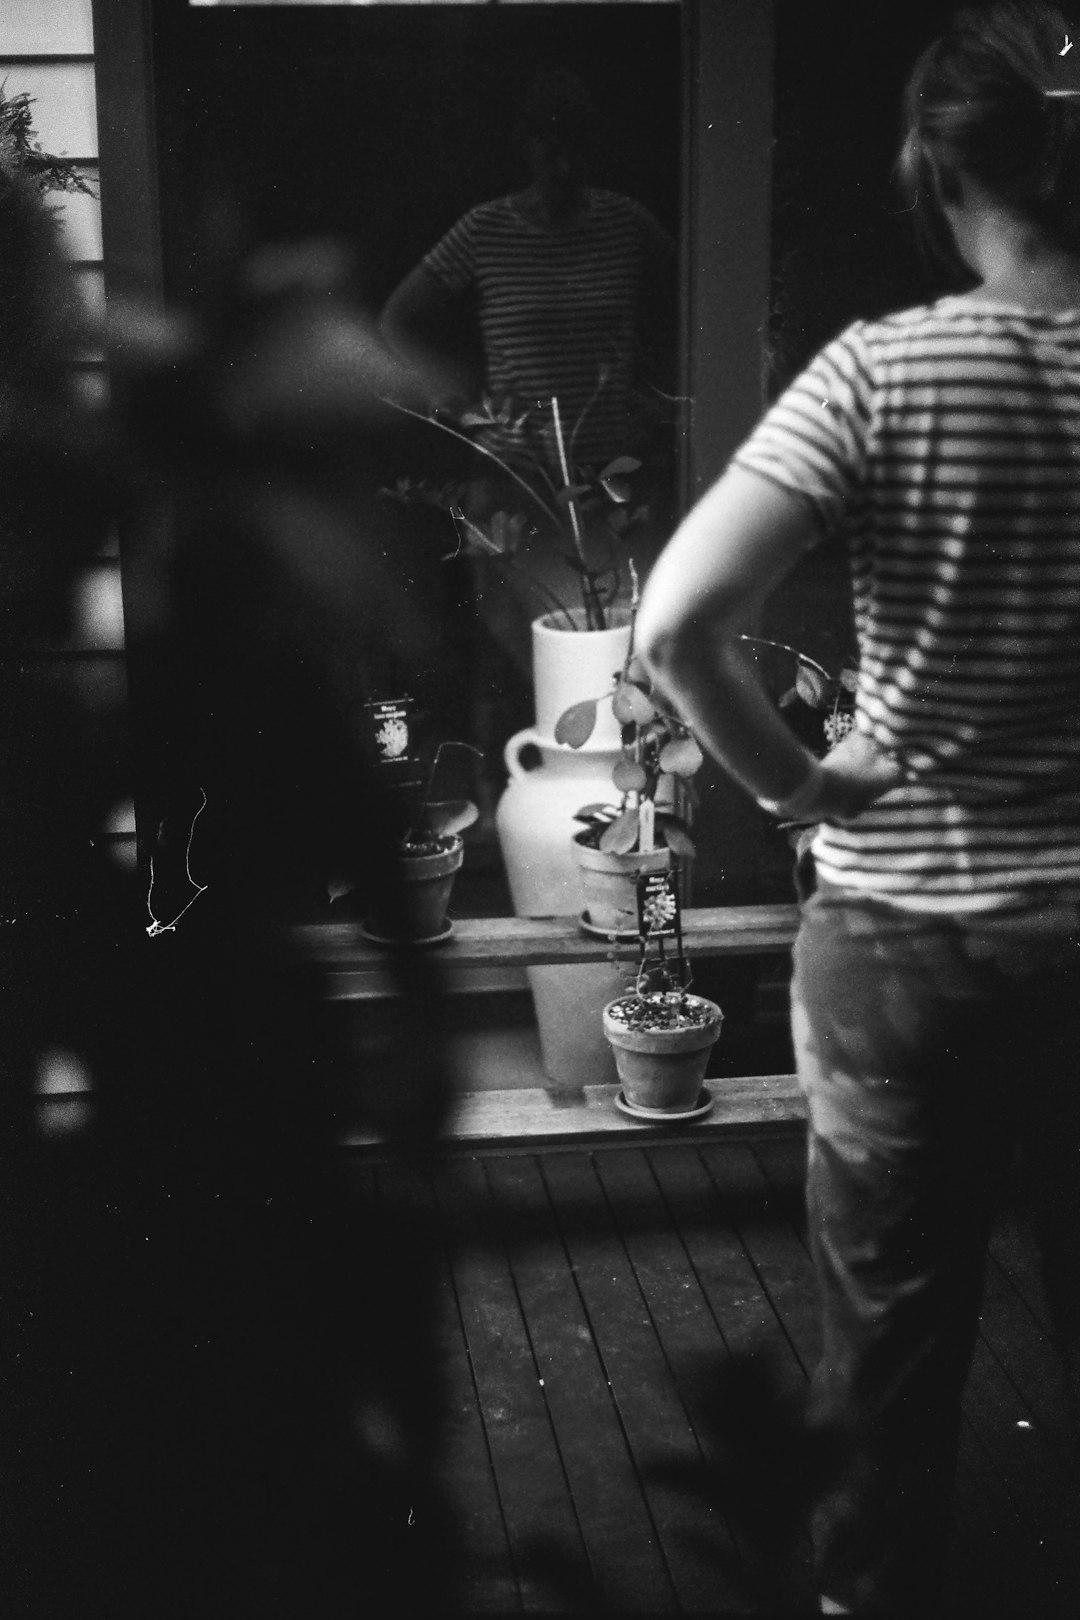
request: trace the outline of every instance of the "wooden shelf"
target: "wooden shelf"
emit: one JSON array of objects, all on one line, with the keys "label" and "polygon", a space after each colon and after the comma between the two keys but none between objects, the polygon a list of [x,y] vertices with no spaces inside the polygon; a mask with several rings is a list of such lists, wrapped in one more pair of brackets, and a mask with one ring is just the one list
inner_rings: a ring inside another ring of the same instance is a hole
[{"label": "wooden shelf", "polygon": [[[445,1139],[454,1144],[505,1150],[555,1144],[669,1140],[675,1135],[697,1137],[777,1126],[794,1127],[805,1118],[804,1105],[792,1074],[708,1079],[715,1106],[702,1120],[674,1124],[650,1124],[628,1117],[615,1107],[616,1085],[590,1085],[569,1092],[536,1084],[511,1089],[462,1090]],[[432,950],[448,989],[487,985],[492,975],[520,974],[525,967],[635,960],[636,942],[618,942],[585,934],[576,917],[532,918],[456,918],[451,939]],[[296,928],[289,938],[294,950],[323,974],[323,992],[330,1002],[361,1002],[395,994],[391,954],[366,940],[356,922],[334,922]],[[793,904],[688,909],[683,918],[684,947],[695,957],[775,955],[789,952],[798,926],[798,909]],[[384,1146],[377,1136],[346,1131],[341,1143],[346,1149],[373,1151]]]},{"label": "wooden shelf", "polygon": [[[805,1107],[794,1075],[709,1078],[704,1084],[714,1099],[708,1115],[696,1121],[656,1124],[627,1117],[615,1106],[616,1085],[595,1085],[569,1091],[529,1088],[463,1093],[442,1139],[459,1147],[505,1151],[517,1145],[530,1152],[543,1145],[624,1145],[629,1142],[677,1141],[759,1131],[769,1127],[797,1128],[806,1118]],[[354,1131],[342,1135],[342,1147],[373,1152],[387,1146],[377,1135]]]},{"label": "wooden shelf", "polygon": [[[632,961],[636,955],[636,942],[616,942],[585,934],[575,917],[531,918],[456,918],[452,937],[432,951],[450,982],[476,975],[478,971],[553,964],[598,963],[614,959]],[[388,951],[366,941],[357,923],[334,922],[309,925],[294,930],[290,940],[302,957],[325,970],[328,1000],[364,1000],[392,994],[394,989]],[[688,952],[699,957],[740,956],[787,953],[793,943],[798,923],[798,908],[792,904],[687,909],[683,919],[684,945]]]}]

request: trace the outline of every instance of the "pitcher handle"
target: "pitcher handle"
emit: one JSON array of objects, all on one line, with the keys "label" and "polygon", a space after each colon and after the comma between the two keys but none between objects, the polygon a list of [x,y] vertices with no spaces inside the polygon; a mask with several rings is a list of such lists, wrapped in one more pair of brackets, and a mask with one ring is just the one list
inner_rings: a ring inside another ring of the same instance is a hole
[{"label": "pitcher handle", "polygon": [[504,749],[504,761],[511,781],[522,779],[532,773],[521,762],[521,753],[527,745],[539,745],[541,739],[536,727],[529,727],[520,731],[510,738]]}]

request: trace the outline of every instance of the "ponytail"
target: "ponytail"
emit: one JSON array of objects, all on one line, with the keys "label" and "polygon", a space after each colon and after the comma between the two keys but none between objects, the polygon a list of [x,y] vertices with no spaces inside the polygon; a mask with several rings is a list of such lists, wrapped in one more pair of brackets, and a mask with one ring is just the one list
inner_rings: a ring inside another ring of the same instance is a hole
[{"label": "ponytail", "polygon": [[1042,229],[1056,244],[1080,253],[1080,63],[1060,51],[1067,35],[1076,31],[1057,8],[1037,0],[1014,0],[985,7],[968,7],[957,13],[945,33],[921,55],[909,80],[905,102],[905,133],[898,163],[899,180],[927,245],[937,259],[958,263],[942,207],[961,201],[963,175],[977,181],[990,195]]}]

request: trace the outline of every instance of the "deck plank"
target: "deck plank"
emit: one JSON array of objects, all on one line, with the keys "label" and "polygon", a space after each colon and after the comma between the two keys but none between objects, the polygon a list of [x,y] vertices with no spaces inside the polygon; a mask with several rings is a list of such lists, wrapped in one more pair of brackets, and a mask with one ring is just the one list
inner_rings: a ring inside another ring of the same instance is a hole
[{"label": "deck plank", "polygon": [[1080,1479],[1080,1465],[1069,1439],[1070,1412],[1063,1366],[1052,1339],[1040,1326],[992,1256],[987,1265],[980,1333],[995,1359],[1029,1405],[1032,1418],[1071,1474]]},{"label": "deck plank", "polygon": [[982,1620],[1013,1620],[1017,1617],[1038,1616],[1043,1620],[1074,1620],[1075,1608],[1062,1609],[1059,1591],[1040,1561],[1037,1537],[1020,1514],[1004,1479],[966,1415],[961,1426],[953,1510],[954,1542],[942,1613],[977,1616]]},{"label": "deck plank", "polygon": [[[775,1560],[767,1581],[763,1577],[760,1540],[747,1517],[747,1479],[734,1460],[729,1398],[732,1391],[733,1360],[677,1228],[673,1224],[645,1152],[628,1149],[596,1155],[596,1169],[702,1453],[701,1466],[686,1470],[682,1489],[701,1498],[715,1513],[715,1547],[725,1579],[715,1601],[723,1613],[757,1612],[764,1587],[775,1598]],[[808,1547],[802,1547],[802,1577],[808,1576]],[[770,1510],[776,1510],[775,1480],[770,1482]]]},{"label": "deck plank", "polygon": [[[438,1253],[434,1373],[440,1382],[442,1402],[441,1442],[436,1460],[434,1485],[448,1505],[460,1551],[459,1563],[451,1578],[456,1606],[464,1613],[519,1613],[522,1607],[466,1343],[448,1253],[440,1247]],[[383,1221],[415,1214],[430,1221],[437,1211],[430,1181],[415,1169],[400,1166],[369,1175],[367,1182]]]},{"label": "deck plank", "polygon": [[735,1229],[739,1232],[776,1313],[807,1377],[817,1362],[820,1344],[816,1282],[807,1251],[796,1229],[791,1224],[750,1148],[733,1142],[704,1145],[699,1152]]},{"label": "deck plank", "polygon": [[1035,1236],[1025,1210],[1010,1201],[1000,1212],[990,1244],[990,1252],[1023,1300],[1028,1310],[1046,1334],[1053,1333],[1043,1284],[1041,1262]]},{"label": "deck plank", "polygon": [[650,1163],[670,1215],[677,1226],[704,1293],[730,1352],[740,1356],[762,1355],[775,1363],[783,1386],[802,1386],[806,1374],[797,1360],[741,1238],[731,1225],[713,1182],[695,1148],[675,1146],[661,1151],[650,1150]]},{"label": "deck plank", "polygon": [[807,1221],[805,1194],[807,1156],[807,1139],[805,1131],[777,1135],[771,1140],[758,1133],[750,1141],[750,1148],[767,1181],[770,1191],[783,1215],[804,1246],[808,1248]]},{"label": "deck plank", "polygon": [[702,1453],[656,1333],[655,1326],[605,1202],[589,1154],[552,1153],[543,1157],[542,1169],[597,1344],[682,1610],[713,1613],[727,1581],[717,1547],[717,1518],[712,1505],[684,1492],[684,1481],[700,1470]]},{"label": "deck plank", "polygon": [[529,1329],[548,1407],[588,1552],[599,1603],[615,1613],[675,1612],[675,1594],[615,1405],[538,1165],[533,1158],[487,1159],[485,1169],[500,1216],[520,1301]]},{"label": "deck plank", "polygon": [[1025,1395],[1011,1383],[981,1340],[976,1345],[964,1405],[1001,1477],[1007,1480],[1010,1495],[1039,1550],[1036,1555],[1057,1584],[1069,1584],[1074,1593],[1080,1591],[1080,1566],[1076,1560],[1080,1545],[1080,1503],[1075,1480],[1042,1433]]},{"label": "deck plank", "polygon": [[[587,1556],[540,1382],[540,1375],[506,1255],[486,1234],[491,1202],[479,1160],[464,1159],[440,1166],[435,1175],[435,1196],[440,1213],[453,1229],[452,1269],[464,1332],[523,1608],[530,1612],[558,1610],[566,1589],[565,1570],[587,1571]],[[557,1571],[546,1554],[545,1540],[561,1550],[562,1565]]]},{"label": "deck plank", "polygon": [[[788,1560],[803,1592],[810,1590],[804,1533],[793,1530],[796,1499],[754,1417],[752,1451],[729,1447],[726,1371],[750,1363],[781,1374],[768,1388],[784,1400],[801,1397],[816,1348],[816,1307],[802,1211],[802,1141],[770,1135],[746,1140],[563,1148],[492,1156],[449,1150],[424,1184],[450,1259],[441,1279],[437,1370],[448,1407],[442,1485],[457,1498],[464,1568],[459,1594],[464,1612],[778,1612],[760,1599],[762,1551],[748,1507],[767,1480],[776,1563]],[[1043,1620],[1069,1620],[1080,1611],[1080,1480],[1065,1428],[1064,1381],[1045,1328],[1035,1245],[1022,1207],[1004,1210],[993,1241],[980,1333],[964,1403],[954,1515],[956,1530],[946,1610],[992,1620],[1037,1614]],[[358,1174],[392,1219],[422,1202],[407,1172],[357,1163]]]}]

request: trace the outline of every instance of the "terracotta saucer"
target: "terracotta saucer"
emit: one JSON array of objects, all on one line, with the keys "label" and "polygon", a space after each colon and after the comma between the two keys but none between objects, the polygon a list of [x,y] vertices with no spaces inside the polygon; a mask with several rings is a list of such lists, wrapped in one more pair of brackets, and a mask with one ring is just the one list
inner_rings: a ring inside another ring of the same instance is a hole
[{"label": "terracotta saucer", "polygon": [[417,938],[402,938],[384,935],[376,931],[365,921],[360,923],[360,931],[364,938],[374,944],[385,947],[406,948],[426,948],[439,945],[449,940],[453,934],[453,922],[448,920],[443,929],[433,935]]},{"label": "terracotta saucer", "polygon": [[622,1112],[630,1117],[654,1123],[680,1123],[704,1117],[712,1108],[715,1100],[707,1088],[703,1088],[699,1095],[698,1103],[690,1110],[677,1112],[639,1107],[628,1102],[621,1090],[615,1096],[615,1105]]},{"label": "terracotta saucer", "polygon": [[596,938],[611,942],[629,942],[636,941],[639,937],[637,929],[614,930],[594,925],[589,918],[589,914],[587,910],[580,913],[578,920],[579,925],[586,934]]}]

